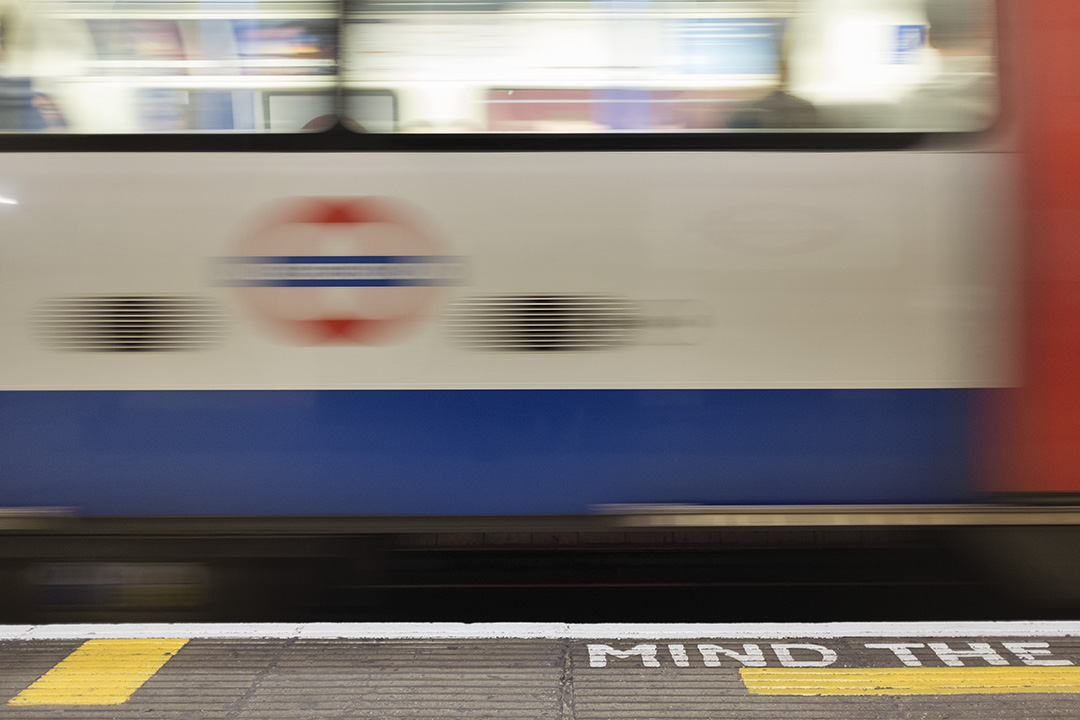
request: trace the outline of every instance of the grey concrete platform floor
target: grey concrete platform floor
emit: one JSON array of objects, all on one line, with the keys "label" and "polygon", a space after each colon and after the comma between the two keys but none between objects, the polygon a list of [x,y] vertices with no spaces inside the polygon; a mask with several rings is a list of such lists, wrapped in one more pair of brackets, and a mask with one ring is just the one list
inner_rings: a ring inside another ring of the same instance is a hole
[{"label": "grey concrete platform floor", "polygon": [[389,626],[380,638],[380,626],[329,626],[323,632],[300,626],[83,626],[79,628],[0,628],[0,718],[161,719],[469,718],[590,719],[821,718],[1027,718],[1080,717],[1080,624],[979,623],[970,625],[808,626],[497,626],[432,626],[426,638],[423,626]]}]

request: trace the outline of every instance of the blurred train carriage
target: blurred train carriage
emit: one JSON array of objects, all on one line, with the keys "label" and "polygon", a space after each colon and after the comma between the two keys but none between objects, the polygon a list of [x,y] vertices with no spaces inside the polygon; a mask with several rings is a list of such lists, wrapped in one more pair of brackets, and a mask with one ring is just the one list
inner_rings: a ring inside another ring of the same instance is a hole
[{"label": "blurred train carriage", "polygon": [[[1067,131],[1070,5],[1049,0],[747,0],[607,2],[228,0],[5,0],[0,6],[0,239],[0,364],[0,507],[54,509],[82,518],[214,517],[224,526],[257,517],[270,535],[297,517],[470,517],[507,528],[508,516],[580,516],[606,505],[822,505],[982,503],[989,491],[1060,497],[1077,489],[1075,329],[1080,312],[1060,294],[1078,279],[1067,219],[1047,220],[1050,206],[1075,212],[1075,131]],[[1021,386],[1003,400],[989,390]]]}]

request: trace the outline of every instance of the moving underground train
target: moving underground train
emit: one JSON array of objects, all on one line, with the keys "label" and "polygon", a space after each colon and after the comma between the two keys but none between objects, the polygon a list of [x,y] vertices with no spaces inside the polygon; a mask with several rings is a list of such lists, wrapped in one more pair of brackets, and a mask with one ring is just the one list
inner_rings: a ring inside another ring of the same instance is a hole
[{"label": "moving underground train", "polygon": [[55,509],[83,518],[583,515],[609,505],[963,505],[1001,496],[1062,500],[1080,488],[1078,185],[1077,4],[1069,0],[728,0],[603,3],[583,0],[374,0],[341,4],[316,0],[7,0],[0,4],[0,368],[0,506],[13,513]]}]

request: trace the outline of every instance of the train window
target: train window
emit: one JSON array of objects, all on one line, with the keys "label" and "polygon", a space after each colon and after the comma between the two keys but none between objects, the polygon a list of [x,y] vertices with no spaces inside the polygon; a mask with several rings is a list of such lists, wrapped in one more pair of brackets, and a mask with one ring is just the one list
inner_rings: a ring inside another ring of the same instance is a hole
[{"label": "train window", "polygon": [[342,126],[367,133],[686,133],[975,131],[989,126],[996,112],[993,0],[344,0],[179,0],[0,0],[0,131],[87,133],[294,133]]},{"label": "train window", "polygon": [[93,133],[214,132],[291,132],[324,128],[336,123],[339,5],[325,0],[0,0],[0,130]]},{"label": "train window", "polygon": [[[987,128],[995,115],[994,29],[992,0],[356,0],[347,4],[343,27],[342,79],[347,94],[346,114],[367,131],[434,132],[591,132],[918,131],[972,131]],[[395,97],[394,114],[376,90]]]}]

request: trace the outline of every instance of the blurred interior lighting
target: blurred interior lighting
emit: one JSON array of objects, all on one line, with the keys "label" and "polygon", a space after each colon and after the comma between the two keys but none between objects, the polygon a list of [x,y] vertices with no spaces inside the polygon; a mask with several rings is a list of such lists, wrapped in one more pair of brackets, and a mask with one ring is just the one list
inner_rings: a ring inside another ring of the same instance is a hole
[{"label": "blurred interior lighting", "polygon": [[0,196],[0,204],[11,205],[17,205],[18,201],[12,198],[4,196]]}]

